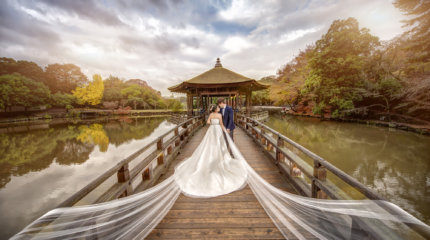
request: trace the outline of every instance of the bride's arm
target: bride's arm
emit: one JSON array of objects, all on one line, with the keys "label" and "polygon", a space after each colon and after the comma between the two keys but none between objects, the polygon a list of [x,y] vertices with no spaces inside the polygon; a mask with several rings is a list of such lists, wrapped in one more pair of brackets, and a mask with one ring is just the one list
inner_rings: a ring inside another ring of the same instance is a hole
[{"label": "bride's arm", "polygon": [[210,124],[210,119],[211,121],[212,114],[210,114],[207,121],[207,124]]}]

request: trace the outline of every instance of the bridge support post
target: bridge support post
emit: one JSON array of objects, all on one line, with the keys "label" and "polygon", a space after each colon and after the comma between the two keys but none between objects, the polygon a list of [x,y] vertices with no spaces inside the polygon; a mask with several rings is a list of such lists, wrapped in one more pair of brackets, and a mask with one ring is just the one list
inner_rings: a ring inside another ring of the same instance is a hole
[{"label": "bridge support post", "polygon": [[312,181],[311,189],[312,191],[312,197],[315,198],[323,199],[327,199],[327,195],[316,185],[316,179],[320,180],[321,181],[325,181],[326,179],[326,171],[325,167],[321,165],[318,161],[314,160],[314,169],[313,174],[314,178]]}]

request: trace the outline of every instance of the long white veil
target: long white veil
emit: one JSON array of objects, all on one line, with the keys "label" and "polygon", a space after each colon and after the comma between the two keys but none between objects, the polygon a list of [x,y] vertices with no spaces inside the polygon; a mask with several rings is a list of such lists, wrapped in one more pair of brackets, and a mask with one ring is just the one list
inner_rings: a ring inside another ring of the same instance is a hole
[{"label": "long white veil", "polygon": [[[323,200],[304,197],[288,193],[278,189],[271,185],[255,172],[253,168],[248,164],[228,134],[226,134],[227,139],[234,157],[237,161],[243,161],[247,169],[247,183],[269,216],[286,239],[406,239],[425,239],[418,234],[411,227],[426,233],[430,233],[430,227],[392,203],[384,201],[362,200]],[[14,236],[11,239],[69,239],[84,238],[91,239],[95,238],[112,239],[141,239],[149,235],[167,213],[173,205],[181,192],[172,175],[159,184],[142,192],[123,198],[104,203],[78,207],[58,208],[50,211],[36,220]],[[395,211],[387,211],[391,208]]]}]

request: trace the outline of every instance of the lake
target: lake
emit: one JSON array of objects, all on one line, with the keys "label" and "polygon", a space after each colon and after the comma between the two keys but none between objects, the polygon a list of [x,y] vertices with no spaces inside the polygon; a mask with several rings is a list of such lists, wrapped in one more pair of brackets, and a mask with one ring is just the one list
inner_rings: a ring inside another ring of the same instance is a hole
[{"label": "lake", "polygon": [[81,120],[76,123],[51,124],[50,122],[4,128],[0,128],[0,239],[7,239],[31,222],[59,204],[68,197],[82,188],[95,178],[124,158],[128,156],[154,139],[176,126],[165,117],[147,118],[126,118]]},{"label": "lake", "polygon": [[[359,181],[375,191],[388,200],[396,204],[423,221],[430,225],[430,136],[389,128],[370,125],[353,123],[330,121],[322,121],[316,118],[275,115],[269,117],[265,124],[319,155]],[[340,185],[343,190],[350,191],[351,195],[360,200],[360,197],[335,177],[331,176],[331,180]]]}]

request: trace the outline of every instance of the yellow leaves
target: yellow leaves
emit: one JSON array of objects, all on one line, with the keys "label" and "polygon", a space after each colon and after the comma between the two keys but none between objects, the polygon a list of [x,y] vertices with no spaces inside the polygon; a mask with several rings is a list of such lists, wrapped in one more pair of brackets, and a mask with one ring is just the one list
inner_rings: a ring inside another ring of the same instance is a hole
[{"label": "yellow leaves", "polygon": [[83,87],[78,87],[74,90],[72,92],[73,94],[77,99],[78,104],[86,104],[95,105],[100,104],[101,101],[103,96],[104,89],[104,85],[101,77],[99,74],[95,74],[94,76],[93,74],[93,81],[88,84],[87,86]]},{"label": "yellow leaves", "polygon": [[80,133],[77,137],[77,140],[81,141],[82,143],[86,143],[98,145],[101,152],[106,152],[108,148],[109,143],[109,139],[106,133],[101,124],[93,124],[90,126],[80,126],[79,129]]}]

